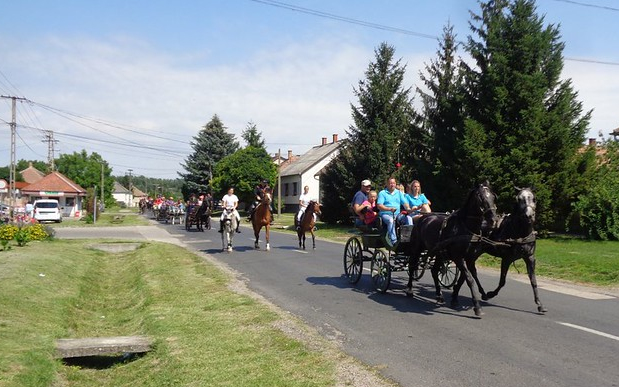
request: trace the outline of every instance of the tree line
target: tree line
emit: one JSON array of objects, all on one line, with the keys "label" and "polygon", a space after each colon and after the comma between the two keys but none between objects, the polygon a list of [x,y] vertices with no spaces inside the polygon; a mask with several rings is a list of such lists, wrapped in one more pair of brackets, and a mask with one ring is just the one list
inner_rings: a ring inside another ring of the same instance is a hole
[{"label": "tree line", "polygon": [[395,55],[395,48],[383,42],[375,51],[375,58],[368,66],[364,78],[354,90],[358,103],[351,105],[353,123],[347,130],[348,138],[337,159],[328,166],[322,179],[323,191],[324,220],[328,222],[345,222],[348,218],[348,204],[363,179],[371,179],[380,190],[387,177],[392,176],[405,183],[417,178],[437,211],[450,211],[458,208],[471,187],[483,180],[489,180],[498,196],[499,208],[507,212],[513,207],[516,186],[534,187],[537,198],[537,226],[540,231],[580,231],[591,237],[617,239],[619,235],[619,209],[617,151],[615,144],[604,143],[604,159],[600,160],[598,147],[583,147],[592,111],[585,112],[570,79],[561,79],[564,46],[557,25],[544,25],[544,19],[538,15],[534,0],[495,0],[480,3],[480,13],[471,13],[469,24],[471,34],[460,43],[449,24],[444,28],[435,57],[419,73],[422,86],[414,88],[422,108],[414,109],[413,88],[404,85],[406,66]]}]

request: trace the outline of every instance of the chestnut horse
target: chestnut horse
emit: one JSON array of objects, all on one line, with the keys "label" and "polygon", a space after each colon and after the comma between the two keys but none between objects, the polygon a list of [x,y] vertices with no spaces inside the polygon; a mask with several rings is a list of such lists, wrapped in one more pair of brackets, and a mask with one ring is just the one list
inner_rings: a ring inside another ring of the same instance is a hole
[{"label": "chestnut horse", "polygon": [[265,226],[266,247],[266,251],[270,250],[269,237],[270,229],[271,211],[270,209],[271,197],[270,193],[265,193],[262,200],[255,209],[252,218],[252,224],[254,232],[255,238],[255,248],[258,249],[259,247],[259,240],[260,230]]},{"label": "chestnut horse", "polygon": [[302,217],[297,231],[299,242],[299,248],[305,250],[306,232],[310,231],[312,238],[313,249],[315,249],[315,233],[314,235],[315,219],[314,214],[320,214],[320,205],[313,200],[309,202],[309,203]]}]

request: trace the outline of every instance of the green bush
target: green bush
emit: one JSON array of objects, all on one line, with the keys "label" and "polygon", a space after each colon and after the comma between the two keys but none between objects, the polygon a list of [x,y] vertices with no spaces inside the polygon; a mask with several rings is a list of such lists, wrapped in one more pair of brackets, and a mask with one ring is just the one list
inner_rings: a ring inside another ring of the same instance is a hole
[{"label": "green bush", "polygon": [[619,240],[619,193],[619,148],[619,144],[611,142],[606,144],[605,148],[606,152],[601,154],[598,161],[599,165],[594,178],[589,185],[589,189],[587,193],[579,196],[576,202],[572,204],[573,212],[579,219],[580,225],[588,238],[602,240]]}]

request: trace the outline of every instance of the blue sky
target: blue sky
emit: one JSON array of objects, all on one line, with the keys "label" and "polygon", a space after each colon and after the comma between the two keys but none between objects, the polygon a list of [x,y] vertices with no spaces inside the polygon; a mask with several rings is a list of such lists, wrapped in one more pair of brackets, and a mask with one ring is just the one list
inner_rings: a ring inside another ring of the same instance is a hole
[{"label": "blue sky", "polygon": [[[258,126],[270,153],[291,151],[299,155],[336,133],[342,139],[351,123],[350,104],[357,104],[352,88],[357,86],[381,41],[395,46],[397,55],[407,67],[407,86],[420,86],[418,73],[435,55],[443,27],[450,21],[462,42],[469,34],[469,10],[479,13],[477,0],[316,0],[90,1],[3,1],[0,8],[0,94],[21,97],[33,102],[18,102],[17,159],[47,160],[47,147],[41,129],[54,131],[55,155],[83,150],[100,153],[112,166],[114,175],[126,174],[130,168],[133,174],[175,179],[184,159],[192,152],[189,142],[215,113],[238,139],[250,120]],[[619,125],[617,102],[619,94],[619,0],[538,0],[538,12],[548,24],[558,24],[566,46],[563,79],[571,78],[586,110],[594,109],[589,136],[606,135]],[[0,99],[0,165],[10,164],[10,135],[11,105],[8,99]],[[338,20],[332,16],[379,25],[375,28]]]}]

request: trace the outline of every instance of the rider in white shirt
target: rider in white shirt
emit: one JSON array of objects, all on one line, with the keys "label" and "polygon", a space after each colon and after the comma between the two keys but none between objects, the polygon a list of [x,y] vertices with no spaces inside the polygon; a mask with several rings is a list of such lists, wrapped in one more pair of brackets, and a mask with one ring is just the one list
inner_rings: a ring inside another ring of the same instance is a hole
[{"label": "rider in white shirt", "polygon": [[[237,221],[236,233],[240,233],[239,227],[240,225],[240,216],[237,210],[238,205],[239,201],[238,197],[234,193],[234,188],[229,188],[228,192],[222,199],[222,206],[224,210],[227,208],[235,208],[233,213]],[[220,228],[218,232],[223,233],[223,224],[225,211],[222,211],[222,214],[220,218]]]},{"label": "rider in white shirt", "polygon": [[[301,220],[306,209],[310,202],[310,201],[314,200],[316,203],[317,201],[309,196],[309,186],[304,186],[304,190],[303,194],[300,195],[299,200],[299,210],[296,216],[297,225],[297,229],[298,229],[301,222]],[[316,214],[314,212],[313,216],[315,221],[317,220]]]}]

